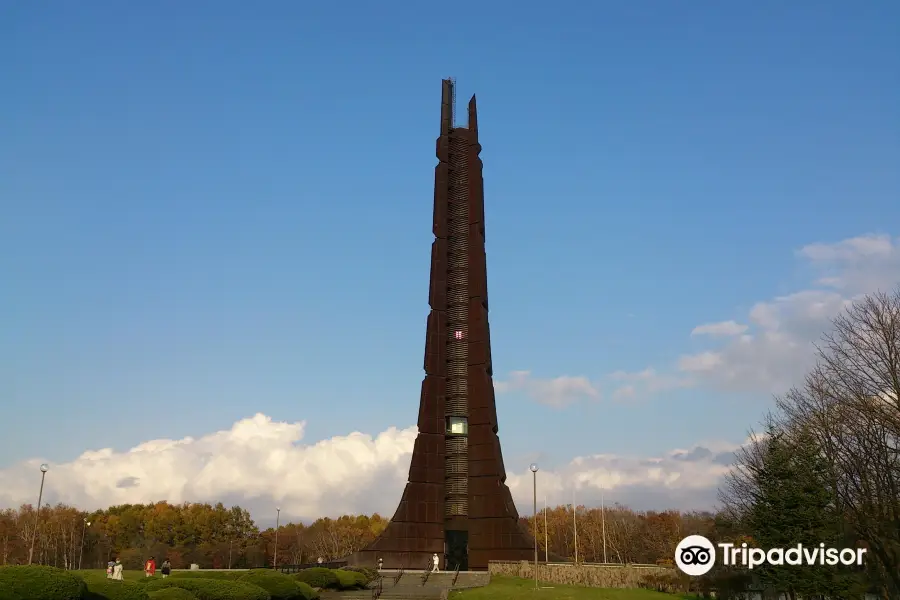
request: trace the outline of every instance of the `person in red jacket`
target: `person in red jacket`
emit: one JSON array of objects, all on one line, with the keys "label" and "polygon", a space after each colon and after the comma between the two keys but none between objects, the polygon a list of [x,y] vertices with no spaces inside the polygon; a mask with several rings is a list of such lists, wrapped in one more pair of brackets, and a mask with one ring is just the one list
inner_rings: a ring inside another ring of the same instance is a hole
[{"label": "person in red jacket", "polygon": [[156,564],[153,556],[152,555],[145,565],[145,576],[148,577],[155,575],[156,568]]}]

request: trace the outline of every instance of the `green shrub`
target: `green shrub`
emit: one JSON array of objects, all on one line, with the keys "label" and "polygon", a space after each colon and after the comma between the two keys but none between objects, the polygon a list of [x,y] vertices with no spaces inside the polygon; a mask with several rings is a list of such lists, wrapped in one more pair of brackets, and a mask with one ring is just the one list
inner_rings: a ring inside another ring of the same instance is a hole
[{"label": "green shrub", "polygon": [[7,590],[8,594],[21,596],[28,599],[53,600],[81,600],[86,595],[87,587],[83,580],[69,572],[59,568],[36,565],[26,565],[22,566],[6,566],[0,567],[0,582]]},{"label": "green shrub", "polygon": [[214,579],[219,580],[235,581],[239,579],[247,573],[247,571],[213,570],[198,570],[194,571],[181,571],[173,572],[169,577],[186,578]]},{"label": "green shrub", "polygon": [[1,582],[0,583],[0,600],[27,600],[25,597],[13,590],[13,588]]},{"label": "green shrub", "polygon": [[379,574],[377,570],[373,568],[361,566],[345,566],[338,570],[342,570],[360,573],[364,576],[367,584],[373,581],[378,578]]},{"label": "green shrub", "polygon": [[144,586],[132,582],[112,580],[108,579],[104,575],[103,579],[95,577],[89,577],[85,579],[88,591],[84,598],[86,600],[150,600]]},{"label": "green shrub", "polygon": [[301,592],[301,596],[303,600],[319,600],[319,594],[313,587],[306,583],[301,581],[297,581],[296,583]]},{"label": "green shrub", "polygon": [[341,569],[334,570],[339,582],[340,589],[345,590],[357,589],[364,588],[368,582],[363,574],[358,572]]},{"label": "green shrub", "polygon": [[297,582],[291,577],[276,571],[257,569],[249,572],[242,577],[239,581],[250,583],[258,586],[266,590],[271,596],[272,600],[302,600],[303,596]]},{"label": "green shrub", "polygon": [[275,574],[278,576],[290,577],[279,571],[274,569],[268,568],[255,568],[250,570],[240,571],[236,572],[240,579],[249,574]]},{"label": "green shrub", "polygon": [[270,594],[264,589],[250,583],[235,581],[227,581],[219,579],[210,579],[187,577],[176,578],[171,577],[164,579],[157,579],[146,585],[150,592],[170,588],[180,588],[191,592],[199,600],[271,600]]},{"label": "green shrub", "polygon": [[299,571],[298,573],[294,574],[294,578],[298,581],[305,582],[314,588],[327,589],[340,589],[339,580],[335,572],[330,569],[321,567],[314,567]]},{"label": "green shrub", "polygon": [[169,588],[153,591],[148,594],[151,600],[197,600],[197,597],[192,593],[187,590],[173,587],[174,588]]}]

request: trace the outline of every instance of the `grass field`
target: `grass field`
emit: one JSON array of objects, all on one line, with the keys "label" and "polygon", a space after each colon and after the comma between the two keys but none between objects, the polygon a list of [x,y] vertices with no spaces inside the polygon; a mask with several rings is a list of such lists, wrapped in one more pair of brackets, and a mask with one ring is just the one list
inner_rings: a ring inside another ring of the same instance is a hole
[{"label": "grass field", "polygon": [[541,583],[542,588],[535,590],[535,580],[494,576],[489,586],[456,592],[450,595],[450,600],[517,600],[529,597],[542,600],[665,600],[688,599],[695,600],[696,596],[667,594],[641,589],[605,589]]}]

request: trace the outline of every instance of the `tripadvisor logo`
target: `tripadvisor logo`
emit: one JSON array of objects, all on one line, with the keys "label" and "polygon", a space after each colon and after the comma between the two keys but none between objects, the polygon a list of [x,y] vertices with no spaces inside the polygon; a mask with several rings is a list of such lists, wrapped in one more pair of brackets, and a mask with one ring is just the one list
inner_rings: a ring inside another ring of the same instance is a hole
[{"label": "tripadvisor logo", "polygon": [[[858,548],[827,548],[823,542],[816,546],[805,546],[798,544],[789,548],[775,548],[767,550],[750,547],[745,542],[739,546],[731,543],[719,543],[722,565],[741,566],[751,569],[764,564],[776,566],[787,565],[806,565],[835,566],[839,564],[861,566],[866,549]],[[681,571],[690,576],[700,576],[710,571],[716,562],[716,546],[704,536],[692,535],[681,540],[675,550],[675,564]]]},{"label": "tripadvisor logo", "polygon": [[715,563],[715,547],[707,538],[697,535],[691,535],[680,541],[676,548],[674,560],[676,565],[681,571],[690,576],[700,576],[711,570]]}]

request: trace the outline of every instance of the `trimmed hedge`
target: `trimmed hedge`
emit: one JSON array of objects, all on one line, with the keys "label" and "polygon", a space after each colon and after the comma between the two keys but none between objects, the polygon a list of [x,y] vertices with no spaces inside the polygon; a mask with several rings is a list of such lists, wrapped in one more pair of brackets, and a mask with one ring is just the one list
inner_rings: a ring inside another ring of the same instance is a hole
[{"label": "trimmed hedge", "polygon": [[312,568],[304,569],[293,575],[295,580],[307,583],[313,588],[328,589],[339,589],[340,585],[339,580],[335,572],[330,569],[322,567],[314,567]]},{"label": "trimmed hedge", "polygon": [[170,577],[165,579],[159,579],[146,585],[149,591],[155,591],[168,588],[179,588],[187,590],[194,594],[198,600],[271,600],[270,594],[264,589],[250,583],[235,581],[186,577],[178,578]]},{"label": "trimmed hedge", "polygon": [[318,592],[308,584],[301,581],[297,581],[296,583],[301,592],[303,600],[318,600],[320,596]]},{"label": "trimmed hedge", "polygon": [[238,571],[239,579],[241,579],[249,574],[274,574],[277,576],[291,577],[285,574],[280,571],[270,568],[256,568],[243,571]]},{"label": "trimmed hedge", "polygon": [[0,567],[0,582],[7,590],[8,594],[21,596],[28,599],[53,600],[82,600],[87,592],[87,585],[82,579],[62,569],[39,565],[24,565],[22,566],[6,566]]},{"label": "trimmed hedge", "polygon": [[379,574],[377,570],[373,568],[361,566],[345,566],[338,570],[350,571],[353,572],[361,573],[365,578],[367,584],[373,581],[378,578]]},{"label": "trimmed hedge", "polygon": [[200,579],[211,579],[232,581],[236,581],[248,573],[245,571],[213,570],[201,570],[199,571],[181,571],[173,572],[169,577]]},{"label": "trimmed hedge", "polygon": [[361,573],[348,570],[338,569],[333,571],[338,579],[340,589],[344,590],[348,590],[365,588],[368,583],[365,576]]},{"label": "trimmed hedge", "polygon": [[102,579],[90,577],[85,579],[88,590],[84,597],[84,600],[150,600],[144,586],[131,582],[106,579],[104,574]]},{"label": "trimmed hedge", "polygon": [[291,577],[276,571],[257,569],[250,571],[242,577],[239,581],[253,584],[265,589],[271,596],[271,600],[303,600],[303,594],[297,582]]},{"label": "trimmed hedge", "polygon": [[143,585],[138,585],[138,582],[143,583],[145,577],[135,581],[118,581],[107,578],[106,574],[87,570],[83,571],[74,571],[75,575],[86,582],[88,593],[83,597],[87,600],[149,600]]},{"label": "trimmed hedge", "polygon": [[0,583],[0,600],[28,600],[24,597],[13,590],[13,588],[1,582]]},{"label": "trimmed hedge", "polygon": [[176,588],[170,588],[153,591],[148,594],[151,600],[197,600],[197,597],[192,593],[187,590],[180,588]]}]

